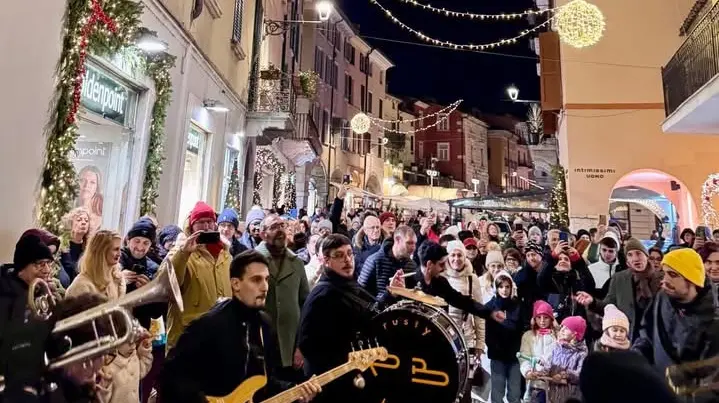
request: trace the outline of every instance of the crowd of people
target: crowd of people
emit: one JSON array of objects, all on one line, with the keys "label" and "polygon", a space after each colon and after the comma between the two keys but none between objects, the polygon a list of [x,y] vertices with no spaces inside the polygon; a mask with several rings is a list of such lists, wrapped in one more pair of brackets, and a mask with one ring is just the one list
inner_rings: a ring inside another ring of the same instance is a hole
[{"label": "crowd of people", "polygon": [[[245,391],[240,386],[257,374],[266,378],[253,401],[284,393],[298,401],[373,403],[374,392],[350,373],[330,383],[317,376],[343,365],[358,338],[370,338],[375,316],[400,300],[391,287],[414,289],[448,302],[447,314],[460,330],[472,361],[471,381],[459,394],[462,402],[533,403],[652,401],[657,402],[719,402],[719,392],[708,385],[719,380],[718,365],[683,370],[719,355],[718,285],[719,281],[719,244],[687,228],[676,245],[647,248],[613,222],[573,233],[536,218],[515,216],[507,234],[486,217],[473,222],[451,221],[432,212],[396,212],[345,208],[342,188],[331,206],[308,213],[299,210],[299,220],[279,211],[253,207],[242,221],[232,208],[217,213],[211,206],[199,201],[187,217],[185,228],[159,225],[153,217],[141,217],[124,236],[112,230],[90,230],[90,214],[80,206],[64,217],[65,233],[54,235],[42,229],[29,229],[18,239],[12,264],[3,265],[0,280],[0,402],[29,402],[198,403]],[[127,293],[140,292],[165,270],[172,270],[180,288],[182,305],[173,300],[136,307],[132,313],[139,323],[131,341],[109,352],[56,367],[46,365],[99,335],[122,332],[112,320],[88,322],[60,334],[51,332],[55,323],[109,301],[120,301]],[[49,320],[34,316],[26,297],[38,278],[47,283],[56,305]]]}]

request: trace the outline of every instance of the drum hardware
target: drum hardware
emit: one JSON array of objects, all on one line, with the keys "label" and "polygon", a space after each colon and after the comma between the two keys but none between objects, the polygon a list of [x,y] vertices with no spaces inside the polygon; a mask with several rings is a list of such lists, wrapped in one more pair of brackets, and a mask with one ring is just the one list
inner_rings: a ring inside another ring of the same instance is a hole
[{"label": "drum hardware", "polygon": [[665,372],[665,376],[670,387],[678,396],[687,396],[719,390],[719,357],[715,357],[708,359],[675,365],[668,367]]},{"label": "drum hardware", "polygon": [[421,289],[408,289],[401,287],[388,286],[387,289],[393,296],[397,296],[406,298],[415,301],[430,305],[443,307],[448,305],[444,299],[424,293]]}]

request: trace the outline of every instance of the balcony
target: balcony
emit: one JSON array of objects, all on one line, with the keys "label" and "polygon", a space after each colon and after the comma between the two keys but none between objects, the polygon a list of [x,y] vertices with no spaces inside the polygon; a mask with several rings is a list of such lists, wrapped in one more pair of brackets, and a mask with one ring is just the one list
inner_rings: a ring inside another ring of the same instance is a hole
[{"label": "balcony", "polygon": [[266,130],[285,132],[291,132],[295,130],[294,119],[296,104],[296,95],[290,75],[273,68],[262,70],[257,76],[250,78],[250,85],[249,110],[247,114],[247,136],[262,136]]},{"label": "balcony", "polygon": [[688,36],[685,41],[662,70],[666,118],[662,125],[663,131],[669,133],[673,132],[684,133],[719,133],[719,114],[715,112],[719,109],[719,3],[717,3],[702,19]]}]

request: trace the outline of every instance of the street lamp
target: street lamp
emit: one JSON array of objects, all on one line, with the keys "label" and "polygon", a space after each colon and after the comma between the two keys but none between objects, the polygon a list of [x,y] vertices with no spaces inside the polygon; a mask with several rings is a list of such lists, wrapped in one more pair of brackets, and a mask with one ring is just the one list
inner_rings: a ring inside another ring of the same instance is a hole
[{"label": "street lamp", "polygon": [[431,192],[430,198],[433,199],[433,182],[435,177],[439,175],[439,172],[436,170],[432,169],[428,169],[427,171],[426,169],[426,173],[430,178],[430,194]]},{"label": "street lamp", "polygon": [[328,21],[334,8],[333,3],[328,0],[318,0],[315,4],[315,9],[318,15],[318,20],[274,20],[264,19],[264,32],[266,36],[277,36],[282,35],[288,31],[292,26],[294,24],[320,24]]},{"label": "street lamp", "polygon": [[474,188],[474,192],[475,196],[476,196],[478,192],[477,190],[478,184],[481,182],[478,179],[474,178],[471,180],[471,184],[472,182]]},{"label": "street lamp", "polygon": [[519,89],[514,85],[510,85],[506,90],[508,96],[511,101],[517,103],[537,103],[540,101],[525,100],[519,99]]}]

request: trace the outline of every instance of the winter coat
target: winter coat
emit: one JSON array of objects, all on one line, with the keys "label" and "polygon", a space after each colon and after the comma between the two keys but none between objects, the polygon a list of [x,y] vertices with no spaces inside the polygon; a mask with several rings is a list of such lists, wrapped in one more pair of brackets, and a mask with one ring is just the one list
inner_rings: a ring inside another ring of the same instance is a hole
[{"label": "winter coat", "polygon": [[[641,324],[640,335],[633,345],[633,349],[640,351],[662,375],[670,366],[715,358],[719,357],[719,323],[714,297],[708,277],[705,286],[699,293],[695,300],[687,304],[683,304],[671,299],[662,291],[658,292],[652,303],[646,311]],[[711,396],[696,398],[695,402],[704,402],[717,401],[719,397],[719,392]],[[708,378],[715,383],[719,378],[716,372],[711,372],[701,377]]]},{"label": "winter coat", "polygon": [[502,298],[495,296],[484,306],[492,311],[501,311],[505,312],[506,316],[505,320],[501,323],[491,320],[486,321],[486,334],[485,338],[487,347],[487,355],[490,360],[498,360],[504,362],[517,362],[517,354],[520,350],[523,328],[521,314],[521,307],[518,299],[514,298]]},{"label": "winter coat", "polygon": [[[470,315],[463,311],[455,307],[450,306],[448,311],[449,315],[462,329],[468,348],[476,348],[477,350],[486,351],[485,336],[485,320],[476,316]],[[444,275],[454,289],[464,295],[469,295],[476,301],[483,301],[479,278],[473,272],[470,260],[466,259],[464,268],[461,272],[451,269],[445,270]]]},{"label": "winter coat", "polygon": [[[521,375],[526,378],[529,371],[536,371],[539,366],[539,361],[544,360],[549,363],[553,351],[556,345],[556,336],[554,332],[544,335],[538,333],[533,330],[528,330],[523,335],[521,341],[520,352],[523,356],[530,357],[538,361],[533,364],[530,360],[519,358]],[[548,386],[546,382],[542,380],[532,380],[528,382],[528,387],[538,388],[547,390]]]},{"label": "winter coat", "polygon": [[316,284],[320,277],[321,273],[321,264],[318,258],[316,256],[311,258],[309,263],[305,265],[305,271],[308,282],[309,288],[312,289]]},{"label": "winter coat", "polygon": [[353,252],[355,256],[355,277],[358,278],[366,260],[372,255],[378,252],[381,248],[383,243],[387,236],[383,230],[381,230],[380,238],[377,243],[371,245],[362,227],[355,235],[353,239]]},{"label": "winter coat", "polygon": [[[185,232],[179,236],[173,249],[169,252],[167,257],[172,263],[182,295],[184,311],[180,310],[177,305],[170,301],[168,313],[167,334],[167,351],[173,348],[179,337],[190,322],[207,312],[216,302],[220,297],[230,297],[232,293],[230,282],[230,265],[232,258],[226,246],[220,253],[216,260],[204,245],[199,245],[193,253],[182,251],[190,228],[186,228]],[[167,265],[161,265],[160,270],[166,269]]]},{"label": "winter coat", "polygon": [[[639,323],[642,318],[637,316],[637,303],[635,297],[635,286],[631,270],[624,270],[613,276],[610,282],[608,292],[605,298],[601,300],[595,298],[588,309],[598,315],[603,316],[604,308],[607,304],[613,304],[628,317],[629,323],[629,331],[628,333],[630,340],[635,340],[638,336]],[[652,290],[659,290],[662,274],[658,270],[655,274],[650,286]]]},{"label": "winter coat", "polygon": [[[120,264],[123,270],[130,270],[140,274],[146,275],[150,280],[154,279],[160,266],[148,256],[141,259],[135,259],[127,248],[123,248],[121,252]],[[168,306],[167,302],[156,302],[158,303],[144,304],[133,309],[133,314],[144,328],[149,329],[152,318],[158,318],[166,314]],[[134,291],[138,288],[135,283],[129,283],[126,288],[127,293]]]},{"label": "winter coat", "polygon": [[544,268],[545,262],[542,262],[538,271],[531,267],[525,262],[524,262],[520,270],[513,275],[513,279],[517,285],[518,295],[522,306],[524,323],[525,330],[529,328],[529,321],[532,316],[532,308],[534,303],[539,300],[545,300],[546,302],[547,297],[546,293],[543,293],[537,282],[538,273]]},{"label": "winter coat", "polygon": [[[391,279],[399,269],[406,273],[410,273],[417,270],[417,266],[411,258],[403,259],[396,259],[392,253],[392,248],[395,242],[390,238],[383,243],[381,250],[368,258],[363,266],[357,282],[366,289],[370,294],[375,295],[380,302],[384,302],[389,296],[387,289]],[[412,288],[413,284],[408,283],[409,278],[404,280],[408,288]]]},{"label": "winter coat", "polygon": [[145,347],[140,344],[134,345],[121,346],[118,353],[114,355],[111,362],[103,367],[102,372],[111,379],[108,387],[98,386],[98,398],[101,403],[135,403],[140,400],[139,391],[139,386],[140,382],[148,373],[152,365],[153,358],[151,346]]},{"label": "winter coat", "polygon": [[281,365],[275,334],[266,313],[256,309],[251,309],[235,298],[228,298],[219,302],[208,312],[190,324],[178,340],[174,349],[169,352],[158,381],[158,391],[162,402],[175,403],[207,403],[206,396],[223,397],[234,391],[244,381],[252,375],[267,375],[269,384],[254,396],[254,401],[259,402],[289,387],[289,383],[280,381],[275,377],[276,369]]},{"label": "winter coat", "polygon": [[243,245],[248,249],[254,249],[258,246],[260,242],[258,242],[252,237],[248,227],[248,230],[244,232],[239,242]]},{"label": "winter coat", "polygon": [[268,258],[270,277],[265,309],[272,319],[272,326],[277,334],[282,365],[284,367],[292,366],[294,353],[296,346],[296,335],[300,320],[301,309],[309,293],[309,287],[303,262],[287,248],[281,262],[273,259],[264,241],[255,250]]},{"label": "winter coat", "polygon": [[570,398],[578,398],[582,395],[579,390],[579,376],[582,370],[584,360],[588,354],[588,350],[585,341],[576,341],[570,344],[557,342],[549,360],[541,360],[537,370],[546,372],[549,377],[562,372],[566,372],[567,376],[567,384],[565,385],[550,382],[548,388],[547,401],[552,402],[563,402]]},{"label": "winter coat", "polygon": [[79,244],[69,241],[69,247],[65,250],[61,251],[60,260],[65,275],[61,275],[62,285],[67,289],[78,274],[79,274],[78,263],[84,251],[85,244]]},{"label": "winter coat", "polygon": [[495,294],[495,290],[494,286],[493,281],[490,277],[489,272],[487,272],[483,275],[479,276],[480,286],[480,290],[482,297],[481,303],[487,303],[492,299]]},{"label": "winter coat", "polygon": [[611,264],[606,263],[600,258],[598,262],[593,263],[588,266],[588,270],[589,270],[595,283],[595,289],[588,292],[593,295],[595,298],[602,299],[606,296],[611,278],[617,273],[620,266],[618,259]]},{"label": "winter coat", "polygon": [[590,293],[594,291],[594,281],[590,273],[587,268],[586,263],[580,256],[576,255],[572,259],[571,270],[567,272],[561,272],[556,270],[556,259],[552,258],[544,263],[546,263],[538,274],[537,278],[537,282],[540,292],[547,294],[547,302],[552,306],[557,321],[560,322],[567,317],[577,315],[586,317],[586,313],[583,307],[574,301],[574,295],[581,290]]},{"label": "winter coat", "polygon": [[70,286],[66,291],[66,297],[76,296],[87,293],[98,293],[105,296],[109,301],[113,301],[123,297],[126,293],[126,282],[120,270],[120,266],[115,266],[112,270],[111,277],[111,282],[103,289],[99,289],[86,274],[81,273],[75,278]]},{"label": "winter coat", "polygon": [[[331,271],[323,270],[320,280],[310,293],[302,310],[302,315],[298,335],[298,345],[304,357],[304,371],[307,376],[318,375],[346,362],[353,345],[357,342],[358,333],[363,337],[368,337],[375,314],[371,307],[375,302],[374,297],[357,284],[356,280],[344,278]],[[313,403],[333,403],[337,402],[360,403],[368,402],[363,391],[351,385],[354,374],[349,374],[330,384],[323,387],[322,393],[317,396]]]},{"label": "winter coat", "polygon": [[249,249],[239,241],[236,237],[232,237],[232,238],[230,242],[230,251],[229,249],[230,254],[234,257],[243,252]]}]

